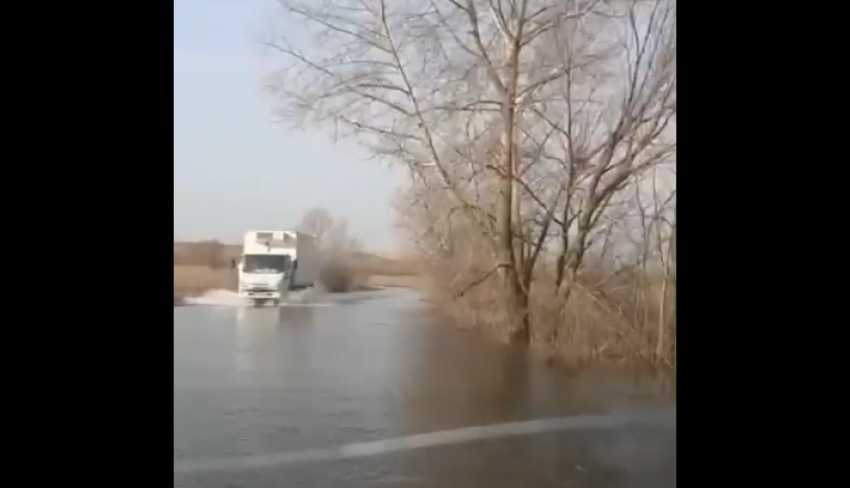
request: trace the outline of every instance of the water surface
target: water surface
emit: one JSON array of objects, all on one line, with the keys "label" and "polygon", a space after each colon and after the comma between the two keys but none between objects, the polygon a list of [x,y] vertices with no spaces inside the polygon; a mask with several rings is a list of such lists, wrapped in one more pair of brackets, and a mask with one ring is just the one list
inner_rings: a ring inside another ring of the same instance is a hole
[{"label": "water surface", "polygon": [[[524,351],[495,344],[476,334],[430,321],[416,295],[401,290],[337,296],[319,303],[264,309],[206,305],[174,308],[174,485],[182,487],[369,487],[374,486],[459,487],[636,487],[659,488],[675,486],[675,402],[632,379],[599,374],[568,375],[529,357]],[[588,416],[552,431],[505,435],[512,427],[497,427],[508,422],[562,418]],[[644,416],[666,420],[652,424],[630,423],[592,424],[602,418],[640,418]],[[467,431],[451,434],[454,429],[496,425],[485,435],[467,440]],[[260,467],[246,467],[240,460],[272,460]],[[411,450],[414,440],[430,439],[431,444]],[[222,471],[205,471],[206,467],[220,465]],[[405,437],[437,432],[431,436]]]}]

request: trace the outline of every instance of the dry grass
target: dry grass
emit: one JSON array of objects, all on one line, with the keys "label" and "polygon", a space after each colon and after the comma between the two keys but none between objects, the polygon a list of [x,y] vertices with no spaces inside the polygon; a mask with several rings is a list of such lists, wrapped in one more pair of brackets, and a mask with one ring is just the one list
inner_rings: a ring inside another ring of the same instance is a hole
[{"label": "dry grass", "polygon": [[241,253],[241,246],[225,244],[215,241],[203,241],[199,242],[174,242],[174,265],[185,265],[204,266],[214,269],[225,268],[229,268],[232,259],[238,259]]},{"label": "dry grass", "polygon": [[234,278],[229,268],[225,269],[214,269],[207,266],[199,265],[174,265],[174,295],[181,298],[191,296],[196,296],[212,289],[221,289],[234,288]]},{"label": "dry grass", "polygon": [[[622,270],[617,273],[606,273],[587,265],[579,282],[575,284],[567,302],[555,292],[553,277],[543,271],[536,273],[531,289],[528,306],[531,328],[531,347],[567,364],[576,365],[592,361],[614,363],[630,362],[671,366],[675,365],[675,313],[668,316],[669,346],[660,358],[656,354],[660,315],[661,275],[643,270]],[[480,329],[501,340],[507,341],[508,319],[505,297],[495,275],[474,287],[466,287],[493,267],[486,261],[472,266],[436,260],[428,268],[427,279],[421,279],[427,298],[437,311],[451,321],[464,327]]]},{"label": "dry grass", "polygon": [[351,253],[346,260],[355,274],[362,275],[375,275],[388,276],[407,277],[419,275],[421,270],[417,263],[411,259],[402,257],[396,258],[392,258],[363,253]]},{"label": "dry grass", "polygon": [[417,289],[423,287],[422,278],[417,275],[393,275],[373,274],[366,278],[365,283],[367,286],[377,288],[406,288]]},{"label": "dry grass", "polygon": [[320,279],[325,289],[331,292],[342,292],[356,290],[371,290],[385,288],[415,288],[420,285],[418,269],[411,261],[394,259],[361,253],[352,253],[347,256],[331,258],[325,265],[320,273]]}]

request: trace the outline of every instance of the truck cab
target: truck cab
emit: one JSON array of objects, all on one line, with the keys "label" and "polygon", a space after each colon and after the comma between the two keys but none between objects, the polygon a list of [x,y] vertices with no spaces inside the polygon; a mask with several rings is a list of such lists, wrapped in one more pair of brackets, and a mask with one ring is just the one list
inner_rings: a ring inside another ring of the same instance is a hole
[{"label": "truck cab", "polygon": [[[238,265],[238,297],[251,301],[254,305],[261,306],[269,302],[276,305],[292,290],[312,286],[311,269],[315,267],[309,265],[314,253],[310,251],[313,239],[299,232],[287,231],[254,231],[246,233],[243,245],[243,252]],[[306,266],[299,266],[299,261],[305,261]],[[299,250],[304,255],[299,257]]]},{"label": "truck cab", "polygon": [[291,270],[293,266],[293,261],[289,255],[277,255],[243,254],[238,266],[239,272],[239,295],[243,298],[251,299],[256,305],[262,305],[267,302],[278,303],[289,288],[288,282],[291,277]]}]

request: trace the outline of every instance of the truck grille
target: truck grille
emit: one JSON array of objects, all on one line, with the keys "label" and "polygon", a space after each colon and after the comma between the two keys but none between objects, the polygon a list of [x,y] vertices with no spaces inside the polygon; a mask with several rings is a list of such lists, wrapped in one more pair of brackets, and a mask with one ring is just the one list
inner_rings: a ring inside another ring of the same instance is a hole
[{"label": "truck grille", "polygon": [[247,291],[254,292],[273,292],[277,291],[273,288],[264,286],[254,286],[248,288]]}]

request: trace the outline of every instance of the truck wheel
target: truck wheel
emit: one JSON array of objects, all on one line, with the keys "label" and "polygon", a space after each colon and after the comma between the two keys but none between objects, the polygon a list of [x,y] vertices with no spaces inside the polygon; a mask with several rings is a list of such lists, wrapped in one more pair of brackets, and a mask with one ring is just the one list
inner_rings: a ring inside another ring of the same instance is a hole
[{"label": "truck wheel", "polygon": [[271,301],[273,306],[275,307],[279,306],[280,300],[276,299],[274,299]]}]

